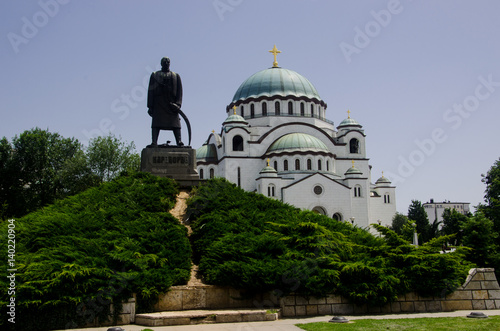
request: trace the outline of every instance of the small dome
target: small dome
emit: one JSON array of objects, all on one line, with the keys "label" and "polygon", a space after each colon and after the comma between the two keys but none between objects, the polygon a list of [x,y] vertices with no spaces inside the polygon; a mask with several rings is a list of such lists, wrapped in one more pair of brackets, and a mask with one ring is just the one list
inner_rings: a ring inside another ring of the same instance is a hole
[{"label": "small dome", "polygon": [[361,125],[355,120],[349,117],[348,118],[343,120],[338,126],[338,127],[349,126],[356,126],[360,127]]},{"label": "small dome", "polygon": [[242,116],[235,114],[231,114],[233,115],[228,116],[226,120],[223,123],[223,125],[229,127],[244,126],[248,126],[248,124]]},{"label": "small dome", "polygon": [[266,166],[266,167],[262,169],[259,173],[262,174],[267,173],[271,174],[273,173],[277,173],[277,172],[274,168],[270,166]]},{"label": "small dome", "polygon": [[294,152],[295,151],[325,152],[329,152],[328,148],[322,141],[315,137],[308,134],[300,133],[291,133],[283,136],[276,140],[268,149],[266,153]]},{"label": "small dome", "polygon": [[387,178],[382,175],[382,177],[381,177],[377,180],[375,184],[377,185],[390,184],[391,184],[391,181]]},{"label": "small dome", "polygon": [[237,114],[233,114],[233,115],[228,116],[224,122],[225,123],[234,123],[232,122],[241,123],[247,123],[244,118]]},{"label": "small dome", "polygon": [[213,159],[217,159],[217,155],[216,148],[214,144],[205,144],[196,150],[196,158],[197,160],[201,160],[205,159],[208,160]]},{"label": "small dome", "polygon": [[271,97],[274,96],[287,96],[304,97],[321,101],[321,99],[317,91],[310,81],[303,76],[294,71],[278,67],[273,67],[257,72],[251,76],[242,83],[234,95],[232,103],[250,98],[257,98],[263,96]]},{"label": "small dome", "polygon": [[362,172],[358,169],[353,166],[351,167],[346,171],[344,175],[362,175]]}]

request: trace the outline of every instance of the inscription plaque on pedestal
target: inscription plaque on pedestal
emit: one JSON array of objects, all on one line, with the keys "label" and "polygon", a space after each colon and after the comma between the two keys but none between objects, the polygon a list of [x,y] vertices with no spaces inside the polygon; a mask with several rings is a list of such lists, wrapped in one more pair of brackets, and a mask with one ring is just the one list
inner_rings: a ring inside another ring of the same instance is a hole
[{"label": "inscription plaque on pedestal", "polygon": [[196,170],[196,152],[194,149],[187,147],[164,147],[162,148],[143,148],[141,155],[141,171],[150,173],[157,176],[171,178],[177,181],[181,187],[192,186],[198,185],[200,181],[199,176]]}]

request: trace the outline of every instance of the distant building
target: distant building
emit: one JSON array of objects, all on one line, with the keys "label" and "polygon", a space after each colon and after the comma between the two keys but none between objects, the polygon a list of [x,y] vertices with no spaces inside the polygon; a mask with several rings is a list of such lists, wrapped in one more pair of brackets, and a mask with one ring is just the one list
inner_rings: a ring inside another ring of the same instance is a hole
[{"label": "distant building", "polygon": [[341,221],[349,221],[360,227],[367,227],[374,222],[389,226],[396,211],[395,186],[383,175],[373,183],[369,161],[366,151],[365,134],[362,125],[348,115],[336,126],[326,118],[326,105],[311,82],[297,72],[279,67],[275,61],[273,67],[257,72],[242,83],[225,109],[227,118],[222,124],[221,131],[210,134],[206,142],[196,152],[198,173],[202,179],[223,177],[248,191],[257,192],[303,209],[308,209]]},{"label": "distant building", "polygon": [[453,209],[457,211],[462,214],[466,215],[470,211],[469,207],[470,203],[460,202],[452,202],[448,201],[438,202],[434,202],[434,199],[430,199],[430,202],[424,203],[423,206],[427,214],[429,222],[432,224],[436,219],[440,222],[444,221],[443,220],[442,216],[445,209]]}]

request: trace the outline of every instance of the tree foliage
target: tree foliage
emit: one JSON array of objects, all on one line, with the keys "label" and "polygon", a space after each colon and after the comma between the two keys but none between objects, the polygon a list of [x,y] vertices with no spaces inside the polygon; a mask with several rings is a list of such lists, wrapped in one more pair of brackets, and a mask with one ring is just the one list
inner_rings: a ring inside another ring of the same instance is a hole
[{"label": "tree foliage", "polygon": [[191,236],[195,258],[206,281],[216,285],[228,285],[248,290],[252,292],[274,290],[278,297],[293,292],[305,295],[322,296],[328,293],[340,294],[359,304],[383,304],[395,300],[397,296],[413,290],[425,295],[441,295],[452,291],[461,285],[471,265],[463,262],[465,248],[451,254],[439,254],[441,247],[434,242],[417,248],[388,228],[374,225],[384,236],[380,238],[372,235],[367,231],[313,212],[301,210],[255,193],[246,192],[221,179],[214,179],[197,189],[188,202],[193,231]]},{"label": "tree foliage", "polygon": [[468,247],[472,248],[472,251],[467,255],[468,260],[473,262],[477,265],[483,267],[491,267],[495,268],[497,272],[500,265],[500,257],[498,241],[498,234],[494,230],[493,222],[482,214],[482,212],[477,212],[474,216],[470,217],[464,225],[464,231],[463,244]]},{"label": "tree foliage", "polygon": [[3,218],[10,217],[20,217],[45,206],[57,200],[80,192],[114,178],[123,171],[139,170],[140,157],[134,151],[133,143],[127,144],[112,136],[92,138],[86,151],[76,138],[65,138],[56,133],[52,133],[38,128],[34,128],[14,137],[10,143],[5,137],[0,140],[0,214]]},{"label": "tree foliage", "polygon": [[404,225],[408,223],[408,217],[398,212],[397,211],[392,220],[392,224],[391,229],[399,235],[401,235],[403,230]]},{"label": "tree foliage", "polygon": [[431,227],[428,220],[427,214],[421,202],[417,200],[412,200],[410,205],[408,209],[408,219],[414,221],[415,221],[417,233],[419,234],[419,244],[421,244],[428,241],[431,237],[430,238]]},{"label": "tree foliage", "polygon": [[4,136],[0,144],[2,175],[0,179],[1,205],[5,204],[7,209],[4,213],[7,216],[21,216],[38,209],[64,196],[64,185],[59,179],[59,175],[63,168],[66,161],[71,159],[81,147],[75,138],[64,138],[58,134],[35,128],[14,137],[10,144]]},{"label": "tree foliage", "polygon": [[[140,310],[146,310],[156,301],[160,292],[166,292],[171,285],[185,284],[189,278],[191,265],[190,259],[191,253],[186,228],[168,212],[174,206],[177,189],[173,181],[143,173],[139,173],[129,176],[123,176],[74,196],[64,199],[15,221],[16,241],[16,283],[16,314],[22,318],[16,319],[16,328],[24,330],[60,329],[71,327],[82,326],[96,318],[109,318],[109,304],[113,303],[118,309],[121,302],[136,292]],[[1,291],[0,304],[4,307],[8,300],[7,291]],[[0,281],[2,288],[8,288],[7,279],[3,268]],[[7,226],[6,221],[1,226],[2,239],[6,242]],[[4,249],[1,255],[3,260],[7,262],[7,253]]]},{"label": "tree foliage", "polygon": [[489,170],[486,175],[482,175],[482,182],[486,184],[485,194],[484,199],[486,204],[478,206],[478,209],[482,211],[487,218],[493,221],[495,233],[500,234],[500,159],[498,159]]},{"label": "tree foliage", "polygon": [[134,154],[135,147],[134,143],[127,144],[111,134],[104,137],[97,137],[90,140],[89,145],[86,150],[87,163],[92,173],[96,175],[100,180],[102,182],[108,181],[116,177],[121,171],[139,170],[140,164],[140,158],[138,154]]},{"label": "tree foliage", "polygon": [[441,232],[445,235],[455,235],[453,242],[454,245],[458,245],[462,244],[464,227],[468,221],[468,217],[453,209],[448,208],[444,210],[442,217],[443,217],[443,226]]}]

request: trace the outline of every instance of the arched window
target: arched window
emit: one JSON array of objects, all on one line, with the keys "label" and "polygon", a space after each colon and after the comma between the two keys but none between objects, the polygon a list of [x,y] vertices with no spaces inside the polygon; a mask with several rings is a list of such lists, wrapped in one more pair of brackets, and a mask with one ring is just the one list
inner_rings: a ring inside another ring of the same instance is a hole
[{"label": "arched window", "polygon": [[203,169],[200,169],[199,174],[200,179],[204,179],[204,173]]},{"label": "arched window", "polygon": [[277,101],[275,103],[275,115],[280,115],[280,103],[281,102]]},{"label": "arched window", "polygon": [[300,161],[301,160],[297,159],[295,161],[295,170],[300,170]]},{"label": "arched window", "polygon": [[312,170],[312,161],[311,159],[307,159],[307,170]]},{"label": "arched window", "polygon": [[240,108],[241,116],[244,117],[244,107],[243,104]]},{"label": "arched window", "polygon": [[318,170],[321,171],[322,169],[322,161],[320,158],[318,161]]},{"label": "arched window", "polygon": [[303,102],[301,102],[300,107],[300,115],[303,116],[305,115],[305,106]]},{"label": "arched window", "polygon": [[284,160],[284,171],[288,171],[288,160]]},{"label": "arched window", "polygon": [[214,172],[214,168],[210,168],[210,179],[213,179],[215,176]]},{"label": "arched window", "polygon": [[268,103],[264,102],[262,104],[262,116],[267,116],[267,104]]},{"label": "arched window", "polygon": [[314,104],[311,104],[311,117],[314,117]]},{"label": "arched window", "polygon": [[275,186],[272,184],[271,183],[268,187],[268,196],[270,197],[274,197],[275,195]]},{"label": "arched window", "polygon": [[293,115],[293,103],[294,102],[290,101],[288,103],[288,113],[289,115]]},{"label": "arched window", "polygon": [[253,118],[254,118],[255,114],[255,109],[254,104],[251,104],[250,109],[251,107],[251,112],[250,117]]},{"label": "arched window", "polygon": [[237,135],[235,136],[234,136],[232,141],[233,147],[233,151],[243,151],[243,139],[241,136]]},{"label": "arched window", "polygon": [[318,214],[322,215],[326,215],[326,212],[324,208],[319,206],[317,206],[313,208],[312,211]]},{"label": "arched window", "polygon": [[350,151],[350,153],[358,154],[359,152],[359,140],[355,138],[352,138],[349,143]]},{"label": "arched window", "polygon": [[327,159],[326,164],[326,171],[330,171],[330,163]]},{"label": "arched window", "polygon": [[342,214],[341,214],[337,212],[338,213],[336,213],[331,217],[334,219],[340,222],[342,222],[343,216],[342,218]]},{"label": "arched window", "polygon": [[386,193],[385,195],[384,193],[384,203],[389,204],[390,204],[390,195]]},{"label": "arched window", "polygon": [[360,185],[356,185],[354,188],[354,197],[361,197],[361,187]]},{"label": "arched window", "polygon": [[277,172],[278,170],[278,162],[276,161],[275,160],[273,166],[274,164],[274,168]]}]

